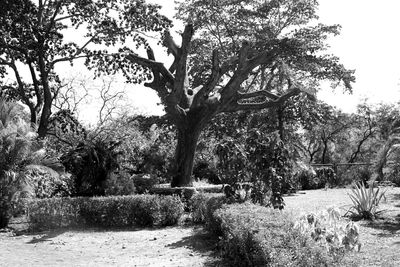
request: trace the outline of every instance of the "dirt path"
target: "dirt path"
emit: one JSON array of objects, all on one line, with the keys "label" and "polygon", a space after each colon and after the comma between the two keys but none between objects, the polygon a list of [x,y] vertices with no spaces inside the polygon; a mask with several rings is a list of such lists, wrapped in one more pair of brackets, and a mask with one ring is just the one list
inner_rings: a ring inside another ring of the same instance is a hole
[{"label": "dirt path", "polygon": [[171,227],[160,229],[143,229],[135,231],[121,230],[122,231],[88,230],[79,231],[75,230],[46,232],[41,234],[32,235],[11,236],[11,233],[0,233],[0,266],[218,266],[218,261],[213,255],[213,250],[217,242],[199,227],[181,227]]}]

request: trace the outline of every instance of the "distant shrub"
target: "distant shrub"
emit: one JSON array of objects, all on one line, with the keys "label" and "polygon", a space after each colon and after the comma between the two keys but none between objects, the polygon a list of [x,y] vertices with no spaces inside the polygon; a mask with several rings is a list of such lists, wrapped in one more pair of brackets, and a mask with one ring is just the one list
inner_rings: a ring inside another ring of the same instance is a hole
[{"label": "distant shrub", "polygon": [[32,200],[27,204],[28,218],[30,224],[30,228],[34,230],[50,229],[66,227],[74,227],[80,225],[103,227],[118,227],[141,226],[162,226],[176,224],[183,213],[183,205],[179,198],[175,196],[136,195],[134,196],[127,196],[105,197],[87,198],[83,197],[75,198],[56,198],[36,200]]},{"label": "distant shrub", "polygon": [[333,169],[329,167],[317,168],[314,169],[309,167],[298,171],[295,175],[295,178],[301,190],[305,190],[320,189],[324,188],[328,186],[332,187],[333,186],[337,186],[338,184],[335,173]]},{"label": "distant shrub", "polygon": [[137,194],[144,194],[149,192],[151,188],[152,188],[159,182],[156,176],[148,174],[137,174],[132,176],[133,181],[136,191]]},{"label": "distant shrub", "polygon": [[350,185],[356,182],[361,182],[365,184],[371,179],[372,175],[372,168],[368,166],[348,166],[350,167],[346,167],[338,168],[337,181],[337,185],[341,186]]},{"label": "distant shrub", "polygon": [[400,164],[395,164],[394,166],[390,166],[390,172],[388,174],[387,180],[396,185],[394,186],[400,187]]},{"label": "distant shrub", "polygon": [[232,266],[320,266],[337,265],[338,260],[329,254],[327,250],[317,245],[313,239],[309,236],[304,234],[299,230],[293,227],[293,223],[286,213],[279,212],[260,206],[247,203],[241,204],[226,205],[214,212],[215,221],[219,223],[222,236],[220,246],[222,253]]},{"label": "distant shrub", "polygon": [[214,184],[221,184],[222,182],[217,173],[217,169],[216,168],[211,166],[208,162],[204,161],[199,161],[201,162],[196,162],[194,167],[193,170],[193,174],[196,179],[201,180],[206,179],[209,183]]},{"label": "distant shrub", "polygon": [[317,185],[318,189],[323,188],[327,186],[331,187],[336,186],[338,185],[335,172],[332,167],[325,167],[321,168],[316,168],[315,173],[316,171],[316,177],[318,180],[318,181]]},{"label": "distant shrub", "polygon": [[135,185],[133,179],[133,177],[127,173],[122,171],[118,172],[115,172],[111,174],[105,185],[105,192],[106,196],[110,196],[115,195],[113,196],[122,195],[131,195],[135,193],[136,192]]},{"label": "distant shrub", "polygon": [[316,174],[314,170],[310,167],[311,168],[305,168],[298,171],[295,175],[297,182],[298,180],[299,188],[302,190],[307,190],[314,189],[315,185],[315,180]]}]

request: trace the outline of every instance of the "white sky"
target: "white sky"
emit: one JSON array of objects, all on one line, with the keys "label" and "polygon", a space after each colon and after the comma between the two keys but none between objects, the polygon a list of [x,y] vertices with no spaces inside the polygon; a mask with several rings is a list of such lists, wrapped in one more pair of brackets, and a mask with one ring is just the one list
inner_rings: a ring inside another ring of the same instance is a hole
[{"label": "white sky", "polygon": [[340,57],[343,64],[348,68],[356,70],[356,81],[353,95],[343,95],[339,89],[334,93],[330,90],[321,90],[319,98],[348,112],[354,111],[357,103],[366,97],[370,103],[389,102],[396,102],[400,100],[400,40],[399,36],[400,18],[399,14],[400,8],[400,0],[384,0],[380,1],[364,0],[320,0],[319,14],[321,23],[342,25],[342,30],[340,35],[329,40],[332,53]]},{"label": "white sky", "polygon": [[[330,52],[340,57],[341,61],[347,68],[356,70],[356,82],[353,87],[354,95],[344,94],[340,88],[334,91],[328,86],[318,92],[318,97],[328,103],[336,106],[346,112],[355,111],[356,105],[363,99],[367,98],[369,103],[390,102],[396,102],[400,100],[400,42],[399,34],[400,20],[400,0],[384,0],[380,1],[366,0],[319,0],[320,4],[319,12],[320,22],[327,24],[340,24],[342,28],[341,34],[328,40],[331,47]],[[115,83],[116,91],[125,88],[127,95],[126,102],[142,113],[153,114],[162,114],[163,107],[157,104],[159,100],[155,92],[140,85],[125,85],[122,78],[116,78],[120,82]],[[80,113],[79,119],[92,123],[96,121],[99,105],[94,99],[91,103],[87,103]],[[80,64],[75,64],[72,68],[64,65],[56,71],[64,73],[63,77],[80,76],[88,71]],[[150,0],[150,2],[162,5],[162,12],[171,19],[174,13],[174,0]],[[154,48],[157,60],[164,61],[169,61],[163,48]],[[182,30],[182,23],[176,23],[175,30]],[[89,77],[90,73],[84,75]]]},{"label": "white sky", "polygon": [[[320,18],[320,22],[327,24],[338,24],[342,26],[341,34],[328,40],[331,47],[329,52],[340,57],[341,61],[347,68],[356,70],[356,81],[353,87],[353,94],[343,93],[342,89],[338,88],[334,91],[328,86],[319,90],[318,97],[326,102],[339,108],[346,112],[354,112],[358,103],[366,99],[370,103],[374,104],[382,102],[395,102],[400,101],[400,17],[400,0],[384,0],[380,1],[366,0],[319,0],[320,5],[318,13]],[[174,0],[152,0],[151,2],[162,5],[162,12],[172,19],[174,12]],[[154,97],[150,98],[143,97],[141,104],[146,106],[148,110],[152,110],[151,106],[154,106]],[[181,26],[178,22],[176,26]]]}]

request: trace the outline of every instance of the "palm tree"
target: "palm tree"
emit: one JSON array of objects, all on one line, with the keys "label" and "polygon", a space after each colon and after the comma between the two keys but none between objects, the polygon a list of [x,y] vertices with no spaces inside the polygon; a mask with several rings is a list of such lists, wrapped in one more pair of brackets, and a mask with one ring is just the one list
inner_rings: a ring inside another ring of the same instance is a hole
[{"label": "palm tree", "polygon": [[46,160],[45,154],[36,138],[36,134],[34,129],[28,122],[23,119],[24,115],[23,110],[20,105],[15,102],[8,102],[0,98],[0,228],[7,226],[10,217],[12,200],[16,197],[17,193],[21,193],[23,185],[29,184],[29,181],[24,174],[24,170],[37,166],[41,166],[52,169],[54,173],[64,170],[53,160]]}]

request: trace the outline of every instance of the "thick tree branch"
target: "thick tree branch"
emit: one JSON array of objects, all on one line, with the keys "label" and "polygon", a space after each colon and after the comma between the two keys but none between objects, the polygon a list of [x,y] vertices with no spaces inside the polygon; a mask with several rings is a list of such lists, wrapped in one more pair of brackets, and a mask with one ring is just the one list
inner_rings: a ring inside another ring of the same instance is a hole
[{"label": "thick tree branch", "polygon": [[303,91],[298,87],[296,87],[291,89],[286,93],[274,100],[265,100],[260,102],[254,103],[242,103],[238,101],[235,101],[227,106],[220,111],[222,112],[231,112],[249,110],[259,110],[261,109],[275,107],[281,105],[290,98],[298,94]]},{"label": "thick tree branch", "polygon": [[133,63],[134,63],[147,67],[153,71],[159,72],[167,81],[168,82],[172,85],[174,84],[175,77],[174,76],[168,69],[166,69],[163,63],[157,62],[153,60],[144,58],[134,54],[130,54],[126,56],[126,60],[127,59]]},{"label": "thick tree branch", "polygon": [[219,54],[217,49],[215,49],[214,51],[213,49],[212,60],[212,67],[211,74],[204,86],[198,90],[193,100],[193,107],[197,107],[201,102],[207,99],[210,92],[215,88],[219,81],[223,73],[222,74],[222,70],[220,67]]},{"label": "thick tree branch", "polygon": [[175,42],[170,34],[170,32],[166,30],[165,35],[163,42],[163,45],[166,46],[168,50],[167,49],[168,53],[174,54],[172,55],[175,57],[177,57],[179,53],[180,48],[179,47]]},{"label": "thick tree branch", "polygon": [[252,92],[248,93],[245,93],[237,92],[238,96],[237,97],[238,100],[243,100],[252,98],[257,97],[263,96],[273,100],[275,101],[280,98],[279,97],[279,96],[270,92],[266,90],[259,90],[257,91]]},{"label": "thick tree branch", "polygon": [[[180,99],[184,92],[189,86],[189,79],[187,71],[187,63],[188,55],[190,51],[190,45],[192,37],[194,32],[193,25],[189,24],[185,26],[185,29],[182,35],[182,45],[180,49],[179,58],[176,66],[175,81],[172,94],[173,98]],[[176,102],[179,103],[179,101]]]}]

